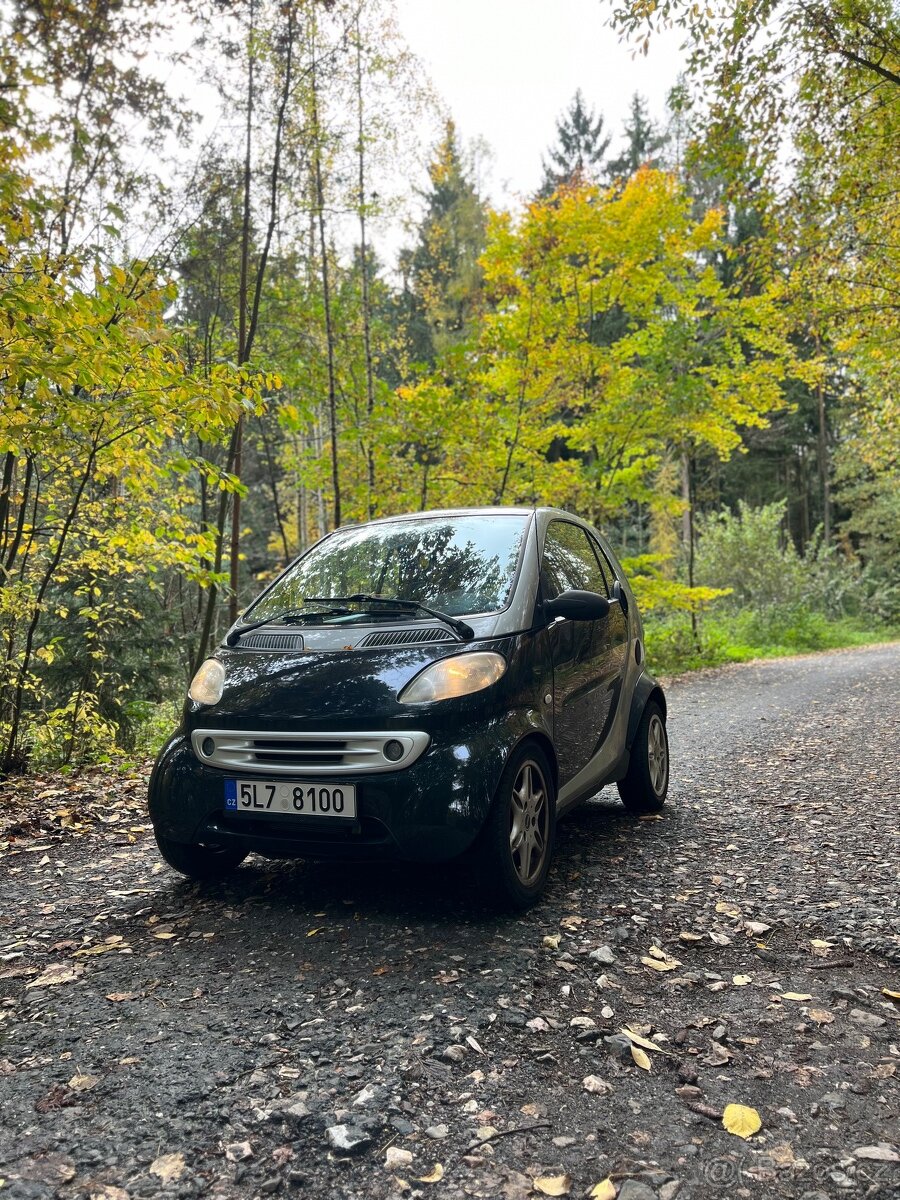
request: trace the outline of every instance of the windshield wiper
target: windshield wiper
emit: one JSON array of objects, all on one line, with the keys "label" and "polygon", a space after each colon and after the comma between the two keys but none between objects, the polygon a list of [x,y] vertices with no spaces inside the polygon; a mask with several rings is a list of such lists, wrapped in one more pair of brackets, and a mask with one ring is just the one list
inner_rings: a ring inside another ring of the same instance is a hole
[{"label": "windshield wiper", "polygon": [[[226,636],[225,641],[226,646],[234,646],[242,636],[246,633],[272,623],[296,624],[305,620],[310,614],[296,610],[287,610],[283,612],[234,627]],[[334,615],[346,615],[353,611],[344,607],[337,607],[324,613],[315,614],[319,616]]]},{"label": "windshield wiper", "polygon": [[418,601],[386,596],[362,593],[356,593],[347,596],[325,597],[304,597],[304,603],[355,603],[378,604],[410,613],[422,612],[446,624],[464,641],[473,640],[475,633],[471,626],[457,618],[430,607]]}]

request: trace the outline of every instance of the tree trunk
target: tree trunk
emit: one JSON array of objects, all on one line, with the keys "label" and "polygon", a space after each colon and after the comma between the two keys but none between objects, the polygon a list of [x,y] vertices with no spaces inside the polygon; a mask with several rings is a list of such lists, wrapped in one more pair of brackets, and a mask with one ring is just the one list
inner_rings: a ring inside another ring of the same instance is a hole
[{"label": "tree trunk", "polygon": [[322,164],[322,141],[319,115],[318,84],[315,55],[316,49],[314,40],[311,74],[312,117],[314,142],[313,171],[319,240],[320,260],[326,338],[328,394],[328,416],[331,445],[331,467],[333,498],[333,516],[335,529],[341,524],[341,496],[339,471],[334,334],[331,309],[330,278],[326,229]]},{"label": "tree trunk", "polygon": [[356,68],[358,135],[358,173],[361,285],[365,370],[367,424],[366,439],[366,450],[368,514],[370,518],[375,517],[375,465],[373,443],[374,385],[373,362],[371,344],[371,321],[366,220],[364,111],[363,92],[362,55],[359,16],[357,12],[356,23]]}]

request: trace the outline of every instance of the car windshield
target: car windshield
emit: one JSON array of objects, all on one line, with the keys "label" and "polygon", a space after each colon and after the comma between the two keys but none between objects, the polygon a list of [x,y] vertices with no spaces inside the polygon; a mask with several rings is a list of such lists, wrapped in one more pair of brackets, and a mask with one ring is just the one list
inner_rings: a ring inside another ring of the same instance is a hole
[{"label": "car windshield", "polygon": [[249,621],[321,606],[306,606],[306,598],[343,598],[359,593],[419,602],[454,616],[497,611],[507,606],[516,569],[528,514],[491,514],[450,517],[422,517],[340,529],[319,543],[285,572],[243,618]]}]

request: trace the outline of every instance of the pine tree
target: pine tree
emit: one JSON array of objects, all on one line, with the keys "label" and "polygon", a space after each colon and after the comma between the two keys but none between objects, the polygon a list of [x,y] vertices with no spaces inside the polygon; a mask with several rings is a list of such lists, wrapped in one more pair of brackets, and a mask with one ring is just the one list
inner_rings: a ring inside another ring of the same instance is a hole
[{"label": "pine tree", "polygon": [[432,362],[437,355],[461,341],[470,333],[480,307],[483,280],[479,260],[486,241],[486,207],[466,169],[459,147],[454,123],[448,120],[443,138],[429,167],[430,188],[424,195],[426,209],[415,248],[403,255],[401,263],[408,297],[407,327],[414,361]]},{"label": "pine tree", "polygon": [[583,93],[578,89],[568,109],[556,123],[558,145],[548,148],[547,157],[542,159],[544,177],[538,195],[546,199],[562,185],[568,185],[599,177],[603,172],[603,164],[612,138],[604,132],[604,118],[586,107]]},{"label": "pine tree", "polygon": [[667,137],[658,130],[654,122],[649,118],[646,102],[637,91],[632,97],[630,112],[624,127],[625,148],[619,156],[610,160],[607,166],[608,173],[611,179],[627,179],[643,166],[655,168],[660,165],[660,151],[666,146]]}]

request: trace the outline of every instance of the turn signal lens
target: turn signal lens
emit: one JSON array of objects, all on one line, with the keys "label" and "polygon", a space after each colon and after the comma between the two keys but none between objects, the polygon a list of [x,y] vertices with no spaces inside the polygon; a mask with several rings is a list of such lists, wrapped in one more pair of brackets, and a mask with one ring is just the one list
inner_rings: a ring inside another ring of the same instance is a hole
[{"label": "turn signal lens", "polygon": [[191,682],[187,695],[198,704],[209,705],[217,703],[221,698],[224,686],[225,674],[223,665],[216,659],[210,658],[201,665]]},{"label": "turn signal lens", "polygon": [[460,697],[483,690],[498,681],[506,669],[506,661],[503,656],[494,652],[472,652],[451,657],[432,664],[415,677],[399,694],[398,699],[406,704],[425,703]]}]

